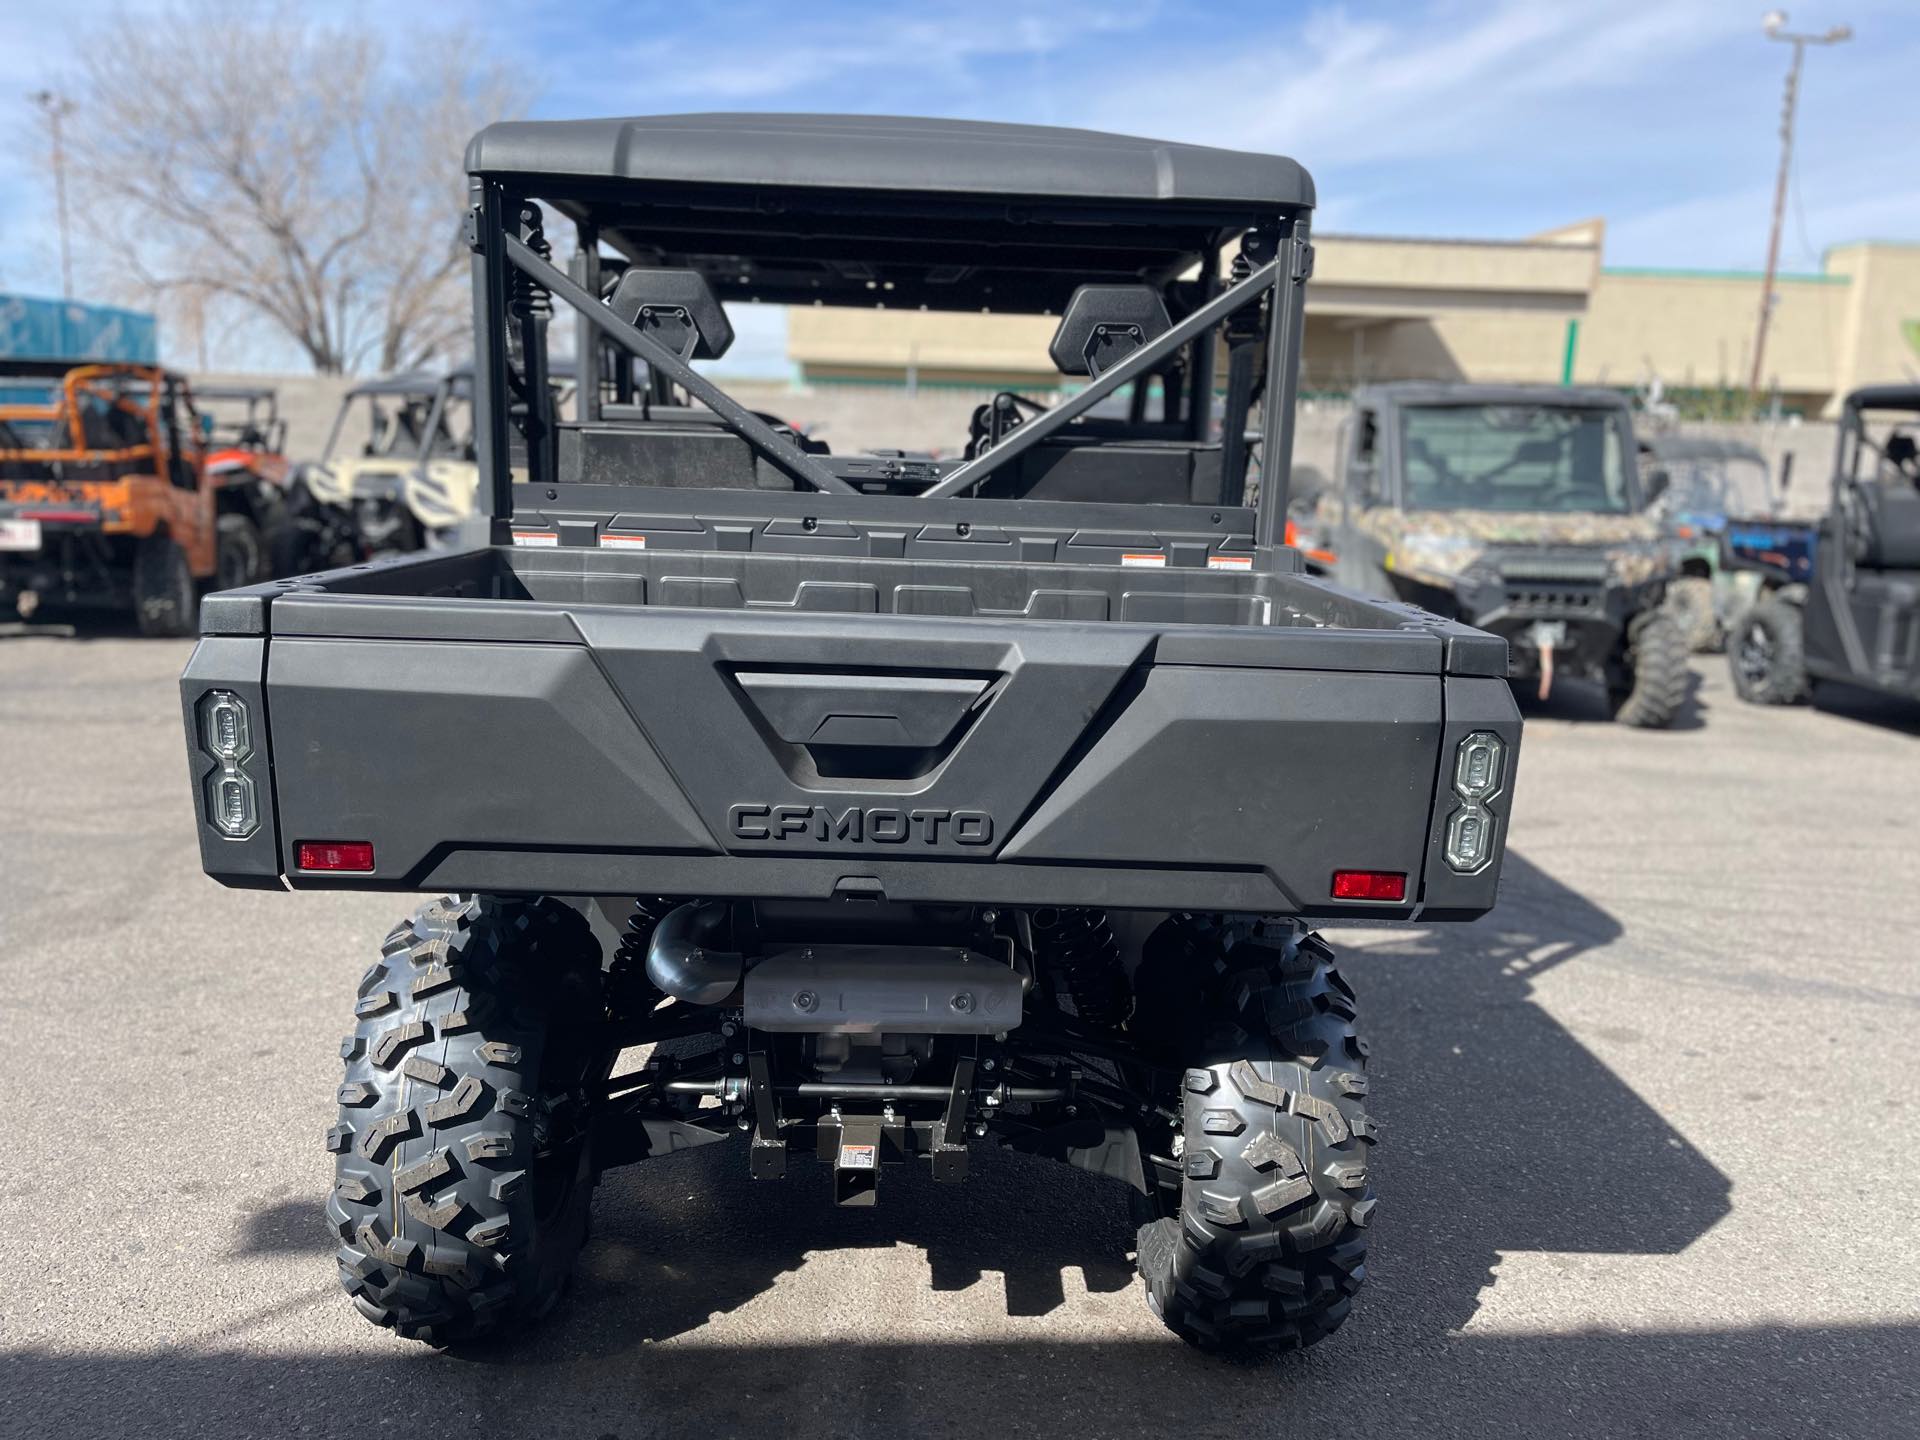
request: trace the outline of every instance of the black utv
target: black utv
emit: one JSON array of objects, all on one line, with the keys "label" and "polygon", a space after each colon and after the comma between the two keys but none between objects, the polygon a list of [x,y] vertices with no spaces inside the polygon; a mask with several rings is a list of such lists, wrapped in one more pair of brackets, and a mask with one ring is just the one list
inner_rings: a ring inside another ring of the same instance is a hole
[{"label": "black utv", "polygon": [[1733,684],[1743,699],[1762,704],[1788,704],[1810,697],[1814,681],[1825,680],[1920,699],[1920,385],[1866,387],[1849,394],[1843,404],[1830,505],[1812,538],[1811,567],[1807,564],[1801,535],[1780,527],[1750,537],[1731,532],[1738,564],[1761,575],[1760,593],[1732,626],[1727,647]]},{"label": "black utv", "polygon": [[[330,1222],[345,1288],[368,1319],[438,1345],[526,1325],[554,1304],[586,1234],[590,1192],[603,1171],[697,1145],[740,1143],[758,1182],[817,1161],[842,1205],[873,1205],[893,1165],[957,1182],[995,1145],[1097,1171],[1133,1199],[1148,1303],[1183,1338],[1217,1348],[1312,1344],[1340,1325],[1362,1280],[1373,1197],[1366,1043],[1316,920],[1471,920],[1494,905],[1521,735],[1500,640],[1403,605],[1372,602],[1311,579],[1283,538],[1313,188],[1292,160],[1076,131],[866,117],[713,115],[495,125],[471,145],[476,445],[491,541],[213,596],[182,690],[205,870],[229,886],[450,892],[394,927],[362,981],[343,1055]],[[1051,355],[1079,392],[975,436],[969,457],[831,453],[745,409],[692,364],[727,349],[728,308],[758,301],[1057,316]],[[547,381],[555,312],[642,362],[673,398],[608,395],[591,338],[572,346],[588,372],[564,406]],[[577,260],[557,267],[543,216],[575,227]],[[1097,418],[1107,396],[1151,384],[1157,404]],[[1245,506],[1250,421],[1264,455],[1261,503]],[[1216,444],[1209,401],[1223,351],[1230,411]]]},{"label": "black utv", "polygon": [[1505,637],[1514,678],[1545,700],[1562,673],[1604,684],[1610,716],[1634,726],[1671,725],[1688,695],[1687,636],[1663,602],[1674,568],[1673,546],[1646,509],[1627,400],[1616,392],[1566,387],[1403,382],[1361,388],[1342,433],[1338,482],[1297,502],[1296,529],[1321,568],[1354,589],[1407,601]]}]

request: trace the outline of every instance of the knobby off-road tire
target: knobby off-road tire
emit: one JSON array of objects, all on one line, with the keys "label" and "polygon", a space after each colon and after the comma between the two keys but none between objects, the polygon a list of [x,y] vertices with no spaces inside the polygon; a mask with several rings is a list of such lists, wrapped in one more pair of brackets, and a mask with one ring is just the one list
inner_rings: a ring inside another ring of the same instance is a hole
[{"label": "knobby off-road tire", "polygon": [[1775,595],[1760,599],[1736,620],[1730,632],[1727,649],[1732,682],[1738,696],[1751,703],[1767,705],[1801,704],[1811,697],[1811,683],[1806,669],[1803,612],[1799,605]]},{"label": "knobby off-road tire", "polygon": [[1703,576],[1688,575],[1675,580],[1667,587],[1666,604],[1679,626],[1691,653],[1711,653],[1720,647],[1722,636],[1716,612],[1712,582]]},{"label": "knobby off-road tire", "polygon": [[444,1346],[536,1321],[558,1301],[585,1235],[594,1178],[584,1086],[601,1057],[591,1052],[591,1026],[603,1017],[598,948],[583,917],[558,901],[457,897],[433,901],[393,931],[360,983],[356,1030],[341,1044],[346,1073],[327,1147],[337,1156],[335,1189],[325,1212],[337,1239],[341,1282],[363,1316],[406,1337]]},{"label": "knobby off-road tire", "polygon": [[184,552],[169,536],[153,535],[138,541],[132,572],[132,586],[136,624],[141,634],[154,637],[178,637],[194,635],[198,626],[194,581]]},{"label": "knobby off-road tire", "polygon": [[1610,689],[1614,720],[1639,728],[1664,728],[1671,725],[1686,699],[1688,684],[1688,644],[1678,622],[1663,607],[1642,612],[1629,623],[1623,682]]},{"label": "knobby off-road tire", "polygon": [[1214,922],[1175,918],[1148,944],[1136,1013],[1174,1014],[1174,1029],[1160,1032],[1189,1062],[1181,1082],[1182,1127],[1176,1144],[1183,1173],[1178,1215],[1150,1220],[1138,1231],[1138,1264],[1150,1306],[1175,1333],[1201,1348],[1233,1352],[1308,1347],[1338,1329],[1365,1277],[1366,1228],[1376,1204],[1368,1179],[1368,1152],[1377,1134],[1365,1111],[1366,1046],[1356,1031],[1354,994],[1334,968],[1331,947],[1286,919]]},{"label": "knobby off-road tire", "polygon": [[269,559],[266,543],[258,526],[246,514],[230,513],[218,516],[215,589],[229,589],[252,585],[268,577]]}]

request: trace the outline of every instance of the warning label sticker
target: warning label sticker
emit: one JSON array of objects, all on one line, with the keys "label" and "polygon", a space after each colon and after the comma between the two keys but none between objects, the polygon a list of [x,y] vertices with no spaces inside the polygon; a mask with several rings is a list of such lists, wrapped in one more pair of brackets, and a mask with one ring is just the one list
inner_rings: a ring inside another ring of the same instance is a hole
[{"label": "warning label sticker", "polygon": [[839,1150],[838,1168],[848,1170],[872,1170],[877,1168],[877,1146],[870,1144],[842,1144]]},{"label": "warning label sticker", "polygon": [[518,547],[545,548],[556,548],[560,541],[557,532],[547,531],[516,530],[512,532],[512,543]]},{"label": "warning label sticker", "polygon": [[1160,552],[1144,552],[1142,553],[1123,553],[1121,557],[1121,565],[1126,568],[1164,568],[1167,562],[1165,554]]},{"label": "warning label sticker", "polygon": [[1253,557],[1245,555],[1213,554],[1208,557],[1207,566],[1211,569],[1234,570],[1251,570]]},{"label": "warning label sticker", "polygon": [[647,537],[643,535],[603,534],[599,538],[599,548],[634,550],[645,549],[647,545]]}]

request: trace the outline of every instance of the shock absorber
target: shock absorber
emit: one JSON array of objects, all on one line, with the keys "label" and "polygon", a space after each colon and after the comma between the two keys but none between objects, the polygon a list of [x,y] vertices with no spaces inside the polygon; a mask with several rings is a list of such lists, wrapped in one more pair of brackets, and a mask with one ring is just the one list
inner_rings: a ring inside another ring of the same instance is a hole
[{"label": "shock absorber", "polygon": [[628,1014],[645,1012],[658,1003],[662,995],[646,976],[645,961],[654,931],[660,922],[679,902],[666,897],[644,896],[636,899],[608,972],[608,988],[617,1011]]},{"label": "shock absorber", "polygon": [[1058,909],[1048,907],[1033,912],[1030,921],[1037,970],[1070,999],[1081,1022],[1104,1030],[1119,1028],[1131,1011],[1131,996],[1117,941],[1104,910],[1076,908]]}]

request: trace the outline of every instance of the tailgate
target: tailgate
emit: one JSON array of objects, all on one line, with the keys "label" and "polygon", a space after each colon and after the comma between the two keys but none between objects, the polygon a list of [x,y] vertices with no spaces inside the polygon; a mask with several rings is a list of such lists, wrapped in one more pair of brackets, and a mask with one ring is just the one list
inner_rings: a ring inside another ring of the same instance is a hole
[{"label": "tailgate", "polygon": [[[271,640],[209,639],[207,647],[248,647],[271,750],[272,841],[223,842],[201,827],[211,873],[379,888],[826,897],[1409,915],[1437,861],[1447,782],[1439,762],[1471,725],[1495,730],[1513,755],[1519,722],[1502,680],[1442,675],[1442,642],[1428,634],[1064,624],[603,607],[493,607],[452,601],[434,639],[277,599]],[[300,871],[298,847],[306,841],[371,843],[374,868],[347,878]],[[1408,875],[1407,905],[1333,899],[1331,872],[1348,868]],[[1475,875],[1435,874],[1431,902],[1465,914],[1491,905],[1498,851]],[[197,656],[185,682],[189,715],[214,678]]]}]

